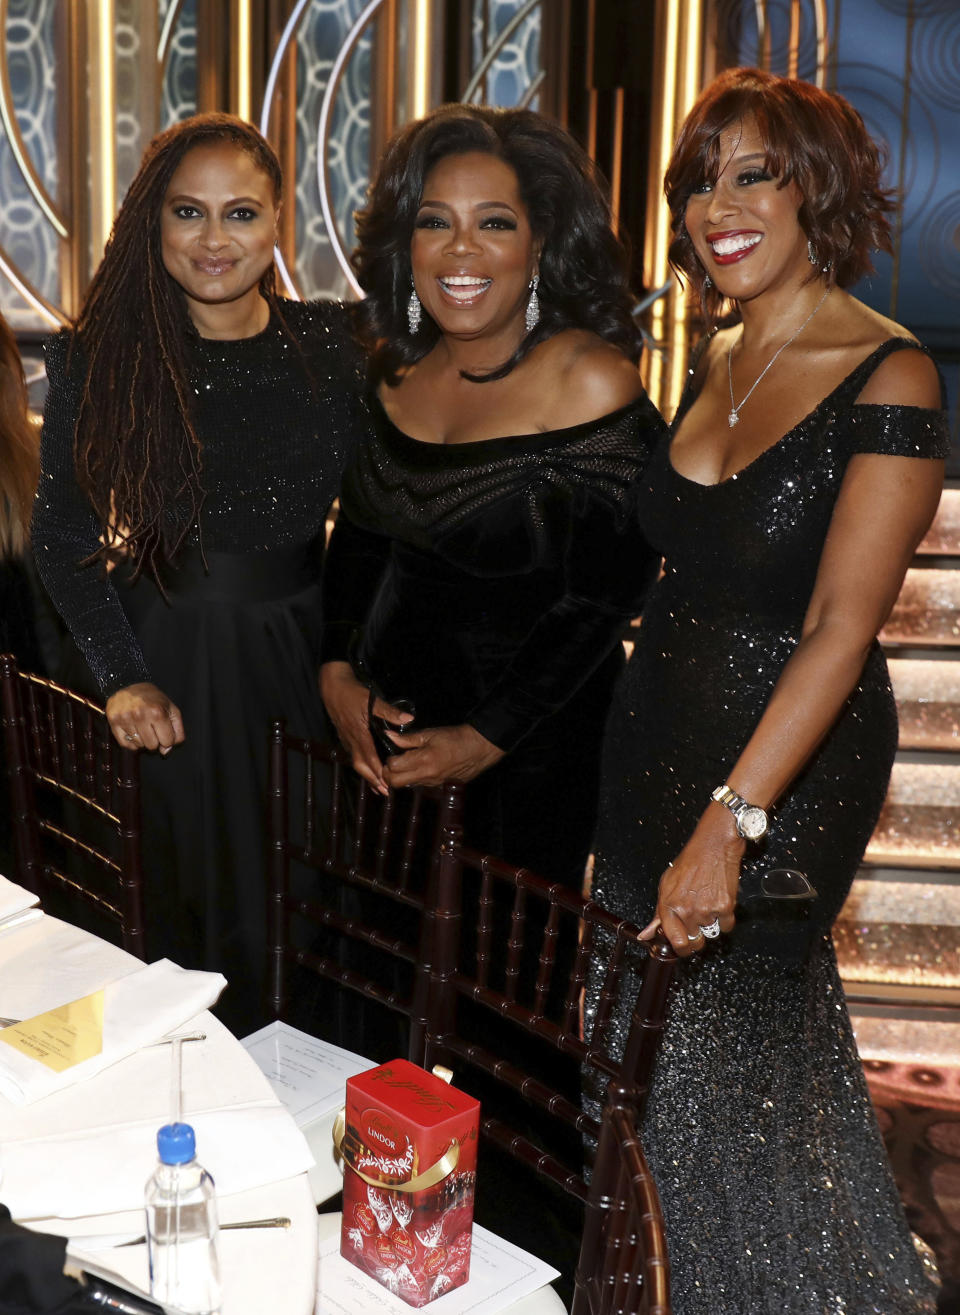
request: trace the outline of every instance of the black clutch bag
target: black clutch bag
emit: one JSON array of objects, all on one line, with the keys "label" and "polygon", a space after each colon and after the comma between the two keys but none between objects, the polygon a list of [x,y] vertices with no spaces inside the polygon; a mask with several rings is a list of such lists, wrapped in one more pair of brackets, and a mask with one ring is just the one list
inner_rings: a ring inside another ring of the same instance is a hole
[{"label": "black clutch bag", "polygon": [[[381,762],[385,762],[388,758],[405,752],[404,748],[391,739],[389,731],[402,736],[412,728],[413,723],[394,723],[374,713],[373,709],[376,699],[381,696],[371,684],[368,701],[368,724],[374,744]],[[415,708],[411,700],[401,698],[388,701],[400,711],[415,715]]]}]

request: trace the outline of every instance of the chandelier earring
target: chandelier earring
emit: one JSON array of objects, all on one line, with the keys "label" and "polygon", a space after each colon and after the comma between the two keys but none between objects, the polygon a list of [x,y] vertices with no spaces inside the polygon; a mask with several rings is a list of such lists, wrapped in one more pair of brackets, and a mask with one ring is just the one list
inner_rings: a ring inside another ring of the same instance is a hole
[{"label": "chandelier earring", "polygon": [[408,328],[411,335],[416,335],[420,326],[422,314],[422,306],[415,288],[411,281],[411,291],[406,309]]},{"label": "chandelier earring", "polygon": [[704,292],[709,291],[709,289],[713,287],[713,281],[710,275],[705,273],[702,287]]},{"label": "chandelier earring", "polygon": [[807,249],[808,260],[812,265],[820,267],[820,273],[827,274],[830,270],[833,264],[829,260],[821,265],[819,256],[811,239],[808,238]]},{"label": "chandelier earring", "polygon": [[540,304],[538,294],[540,279],[538,273],[534,275],[529,285],[530,295],[525,310],[524,320],[526,332],[530,334],[537,325],[540,319]]}]

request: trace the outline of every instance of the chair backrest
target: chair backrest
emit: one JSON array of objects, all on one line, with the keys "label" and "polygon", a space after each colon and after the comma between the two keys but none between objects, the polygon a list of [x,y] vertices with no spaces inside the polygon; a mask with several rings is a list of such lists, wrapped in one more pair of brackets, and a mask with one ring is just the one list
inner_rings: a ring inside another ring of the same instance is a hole
[{"label": "chair backrest", "polygon": [[599,1142],[586,1208],[584,1233],[576,1271],[572,1315],[671,1315],[669,1273],[664,1223],[656,1188],[645,1158],[637,1129],[639,1094],[636,1089],[621,1083],[611,1083],[602,1118]]},{"label": "chair backrest", "polygon": [[[628,1083],[642,1109],[663,1024],[677,956],[663,938],[650,945],[640,939],[640,928],[613,915],[594,902],[530,872],[464,847],[456,822],[446,828],[440,848],[431,950],[432,963],[424,1067],[442,1064],[453,1068],[457,1085],[469,1091],[475,1078],[484,1089],[508,1093],[537,1108],[568,1142],[575,1130],[576,1161],[564,1162],[507,1119],[481,1112],[481,1134],[530,1169],[583,1202],[587,1196],[578,1137],[596,1145],[600,1127],[575,1096],[551,1082],[550,1052],[568,1056],[594,1077],[601,1105],[610,1079]],[[582,1007],[588,976],[596,1006],[589,1037],[583,1035]],[[621,1057],[617,1041],[624,1034],[624,1000],[629,1017],[627,1042]]]},{"label": "chair backrest", "polygon": [[3,734],[9,779],[17,881],[42,898],[63,896],[71,905],[76,899],[119,926],[123,948],[144,958],[144,931],[139,762],[137,752],[119,747],[112,736],[102,707],[44,677],[18,671],[14,657],[0,654]]},{"label": "chair backrest", "polygon": [[[383,797],[355,774],[343,749],[290,734],[280,720],[272,725],[269,762],[270,838],[270,1009],[276,1018],[290,1017],[289,973],[293,965],[409,1022],[407,1056],[418,1063],[423,1057],[425,1014],[430,965],[424,911],[431,902],[439,833],[461,821],[463,796],[458,788],[400,790]],[[360,1035],[353,1047],[372,1054],[369,1036]],[[351,1040],[341,1034],[335,1038],[343,1045]]]}]

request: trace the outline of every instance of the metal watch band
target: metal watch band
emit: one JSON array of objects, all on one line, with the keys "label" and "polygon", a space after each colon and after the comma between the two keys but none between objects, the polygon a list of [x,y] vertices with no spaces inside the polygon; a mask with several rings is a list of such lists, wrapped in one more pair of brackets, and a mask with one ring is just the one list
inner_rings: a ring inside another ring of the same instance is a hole
[{"label": "metal watch band", "polygon": [[752,841],[758,841],[767,831],[768,819],[767,811],[756,805],[752,805],[728,785],[724,784],[715,788],[710,795],[712,800],[726,807],[735,817],[738,834],[743,838]]},{"label": "metal watch band", "polygon": [[750,806],[746,800],[728,785],[724,784],[715,788],[711,794],[711,799],[723,805],[735,813],[741,808]]}]

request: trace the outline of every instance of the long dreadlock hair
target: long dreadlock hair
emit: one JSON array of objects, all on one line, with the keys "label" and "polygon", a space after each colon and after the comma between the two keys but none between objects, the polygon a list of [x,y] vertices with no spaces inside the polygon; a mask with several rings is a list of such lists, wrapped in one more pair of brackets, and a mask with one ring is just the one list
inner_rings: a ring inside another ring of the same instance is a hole
[{"label": "long dreadlock hair", "polygon": [[[224,113],[204,113],[186,119],[153,138],[126,196],[73,330],[72,345],[79,348],[85,372],[74,437],[75,474],[103,527],[103,545],[94,556],[106,559],[116,554],[118,540],[136,575],[145,570],[158,578],[163,565],[171,560],[198,517],[203,499],[201,480],[202,453],[188,405],[188,343],[191,327],[182,291],[163,265],[161,250],[161,213],[171,178],[186,154],[196,147],[225,141],[246,152],[270,179],[278,203],[282,195],[282,173],[274,150],[252,125]],[[277,303],[275,266],[271,264],[260,280],[260,292],[274,308]]]}]

